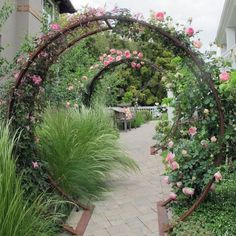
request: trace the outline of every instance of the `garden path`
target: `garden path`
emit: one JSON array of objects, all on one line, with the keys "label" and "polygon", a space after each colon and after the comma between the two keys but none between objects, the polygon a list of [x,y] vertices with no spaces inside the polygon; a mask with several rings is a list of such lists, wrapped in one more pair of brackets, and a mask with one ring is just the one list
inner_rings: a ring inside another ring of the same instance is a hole
[{"label": "garden path", "polygon": [[140,172],[136,173],[130,173],[125,175],[121,174],[115,176],[111,183],[114,187],[113,191],[107,194],[104,200],[95,203],[95,209],[89,223],[84,236],[154,236],[158,236],[157,200],[158,201],[166,198],[169,192],[168,186],[164,185],[161,180],[161,176],[164,172],[164,168],[161,159],[160,155],[152,156],[149,155],[150,146],[154,144],[155,142],[152,138],[155,133],[155,121],[152,121],[147,124],[142,125],[141,127],[127,132],[122,132],[120,135],[120,141],[125,150],[129,153],[132,158],[136,160],[140,168]]},{"label": "garden path", "polygon": [[165,198],[169,191],[168,187],[162,183],[161,178],[164,170],[160,155],[150,156],[149,154],[150,146],[154,144],[155,142],[152,138],[155,133],[155,128],[156,122],[153,121],[129,132],[122,132],[120,135],[120,141],[131,157],[138,162],[140,169],[140,173],[131,173],[126,176],[117,176],[112,182],[115,187],[113,191],[107,195],[106,199],[96,203],[96,207],[85,234],[87,236],[145,236],[158,235],[158,223],[156,209],[156,202]]}]

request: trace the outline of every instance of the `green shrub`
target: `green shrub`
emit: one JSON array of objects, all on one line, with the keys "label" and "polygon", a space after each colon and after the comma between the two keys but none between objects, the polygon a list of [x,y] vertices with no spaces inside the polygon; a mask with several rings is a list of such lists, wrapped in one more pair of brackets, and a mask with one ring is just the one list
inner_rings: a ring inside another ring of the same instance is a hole
[{"label": "green shrub", "polygon": [[135,118],[131,123],[131,127],[134,128],[140,127],[141,125],[145,123],[144,117],[142,113],[143,112],[138,111],[137,113],[136,111]]},{"label": "green shrub", "polygon": [[26,202],[24,199],[24,193],[21,187],[21,177],[16,176],[16,169],[14,161],[12,159],[12,151],[16,138],[10,139],[8,126],[4,127],[1,123],[0,126],[0,200],[0,235],[4,236],[33,236],[54,235],[51,226],[54,222],[54,216],[44,214],[55,203],[49,199],[45,204],[43,201],[43,196],[39,197],[35,200],[30,199],[30,202]]},{"label": "green shrub", "polygon": [[152,113],[150,111],[144,110],[142,111],[137,111],[135,115],[135,119],[131,122],[131,127],[134,128],[139,127],[143,124],[151,120],[152,120]]},{"label": "green shrub", "polygon": [[57,181],[61,188],[73,197],[88,201],[98,198],[103,192],[109,190],[108,183],[111,172],[118,169],[127,171],[130,170],[137,170],[137,166],[135,162],[129,158],[120,148],[117,141],[118,137],[118,133],[113,127],[113,120],[105,110],[98,106],[94,109],[82,108],[80,112],[69,110],[59,110],[55,111],[49,110],[45,113],[44,121],[37,132],[40,139],[39,146],[41,156],[48,164],[48,168],[53,178]]},{"label": "green shrub", "polygon": [[152,117],[152,113],[151,112],[147,110],[145,110],[141,111],[142,114],[145,122],[151,121],[153,118]]}]

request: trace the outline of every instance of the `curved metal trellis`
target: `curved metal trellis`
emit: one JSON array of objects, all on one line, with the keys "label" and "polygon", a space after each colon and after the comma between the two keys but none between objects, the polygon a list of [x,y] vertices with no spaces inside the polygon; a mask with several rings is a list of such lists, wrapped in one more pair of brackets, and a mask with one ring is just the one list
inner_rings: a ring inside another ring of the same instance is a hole
[{"label": "curved metal trellis", "polygon": [[[133,61],[140,62],[144,62],[144,63],[157,71],[162,71],[163,73],[164,69],[162,68],[157,66],[157,65],[146,59],[141,59],[134,57],[135,58],[130,57],[132,58],[125,58],[118,61],[115,61],[111,63],[107,66],[105,66],[99,70],[96,74],[91,80],[88,86],[88,100],[90,100],[92,95],[93,94],[96,82],[102,77],[102,75],[113,68],[122,64],[132,63]],[[145,87],[149,85],[147,83],[147,85]]]},{"label": "curved metal trellis", "polygon": [[[63,29],[51,35],[48,39],[38,46],[38,48],[31,54],[29,58],[24,64],[16,80],[10,99],[8,109],[8,117],[12,118],[14,115],[15,104],[17,96],[17,91],[22,82],[23,79],[27,74],[31,66],[37,63],[37,59],[39,55],[52,45],[58,40],[63,39],[67,36],[71,34],[76,30],[86,28],[93,23],[97,23],[97,29],[86,33],[75,40],[70,42],[64,41],[65,45],[63,49],[54,54],[55,57],[58,56],[65,51],[68,47],[72,46],[79,41],[92,35],[100,32],[113,29],[115,24],[118,22],[130,24],[137,24],[154,32],[162,36],[170,42],[177,48],[181,50],[183,54],[190,59],[195,65],[195,66],[200,73],[205,83],[207,83],[213,94],[216,104],[219,116],[219,133],[220,137],[223,137],[225,129],[224,126],[224,115],[223,110],[220,99],[212,81],[211,74],[205,71],[205,64],[202,58],[201,58],[184,43],[179,39],[168,32],[159,27],[143,21],[128,17],[108,14],[104,14],[106,15],[98,16],[88,17],[84,19],[80,19],[70,24]],[[210,188],[209,186],[212,184],[212,180],[211,180],[200,196],[191,208],[180,217],[180,220],[185,220],[201,203],[205,198]],[[55,61],[51,58],[49,61],[51,64]],[[215,162],[218,164],[220,163],[221,159],[219,159]],[[170,229],[174,226],[168,226],[166,230]],[[111,27],[111,23],[108,21],[113,21],[113,25]],[[99,76],[98,76],[92,81],[96,81]],[[107,26],[102,28],[103,24]],[[93,84],[90,86],[93,87]]]}]

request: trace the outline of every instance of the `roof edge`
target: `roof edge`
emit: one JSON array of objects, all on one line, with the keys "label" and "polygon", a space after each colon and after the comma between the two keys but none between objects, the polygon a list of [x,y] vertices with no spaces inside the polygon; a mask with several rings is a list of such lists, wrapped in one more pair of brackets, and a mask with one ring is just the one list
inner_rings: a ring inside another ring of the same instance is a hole
[{"label": "roof edge", "polygon": [[230,16],[233,10],[233,7],[236,2],[235,0],[225,0],[225,1],[222,13],[221,12],[221,16],[218,28],[215,40],[216,44],[222,44],[222,38],[224,37],[225,29],[227,26],[228,21],[229,23],[229,17],[227,16]]}]

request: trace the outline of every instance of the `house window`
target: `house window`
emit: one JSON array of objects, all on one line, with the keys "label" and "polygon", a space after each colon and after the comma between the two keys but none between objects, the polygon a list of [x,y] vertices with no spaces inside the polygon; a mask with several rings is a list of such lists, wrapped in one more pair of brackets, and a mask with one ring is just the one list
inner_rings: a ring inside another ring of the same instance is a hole
[{"label": "house window", "polygon": [[52,1],[50,0],[43,0],[43,12],[45,20],[45,22],[47,25],[47,26],[55,20],[55,7]]}]

